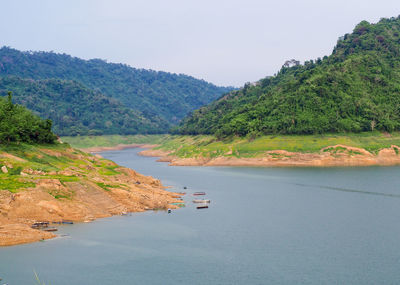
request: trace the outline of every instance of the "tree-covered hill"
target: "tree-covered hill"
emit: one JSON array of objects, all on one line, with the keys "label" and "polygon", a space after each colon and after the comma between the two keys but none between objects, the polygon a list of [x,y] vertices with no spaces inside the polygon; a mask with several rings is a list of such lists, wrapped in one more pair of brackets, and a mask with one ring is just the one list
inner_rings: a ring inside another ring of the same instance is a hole
[{"label": "tree-covered hill", "polygon": [[321,59],[307,61],[302,65],[293,60],[286,62],[276,76],[264,78],[255,84],[246,84],[242,89],[223,96],[211,104],[196,111],[182,122],[177,131],[183,134],[215,134],[221,137],[232,135],[289,134],[306,134],[332,132],[355,132],[376,130],[389,131],[400,130],[400,17],[396,18],[383,19],[376,24],[371,24],[365,21],[356,26],[353,32],[340,38],[332,54]]},{"label": "tree-covered hill", "polygon": [[[78,82],[95,91],[120,101],[127,107],[140,112],[149,121],[152,117],[157,116],[171,125],[175,124],[191,111],[209,103],[233,88],[218,87],[203,80],[199,80],[189,76],[142,69],[136,69],[123,64],[108,63],[100,59],[84,60],[64,54],[58,54],[51,52],[23,52],[3,46],[0,50],[0,76],[6,76],[11,75],[38,80],[55,78],[65,80],[72,80]],[[164,132],[169,128],[159,128],[159,131]]]},{"label": "tree-covered hill", "polygon": [[128,108],[118,101],[114,99],[107,97],[100,93],[92,90],[75,81],[56,79],[39,80],[25,79],[14,76],[7,76],[5,77],[0,77],[0,96],[4,96],[9,90],[13,90],[14,94],[14,101],[32,110],[43,118],[47,118],[52,120],[54,124],[53,131],[59,135],[75,135],[79,134],[86,135],[117,134],[157,133],[162,129],[166,129],[169,124],[157,116],[149,118],[144,117],[140,112]]},{"label": "tree-covered hill", "polygon": [[0,97],[0,144],[6,144],[14,142],[21,143],[19,142],[32,143],[55,143],[56,137],[51,130],[52,122],[49,120],[43,120],[24,107],[13,103],[12,100],[12,96],[11,92],[8,92],[7,97]]}]

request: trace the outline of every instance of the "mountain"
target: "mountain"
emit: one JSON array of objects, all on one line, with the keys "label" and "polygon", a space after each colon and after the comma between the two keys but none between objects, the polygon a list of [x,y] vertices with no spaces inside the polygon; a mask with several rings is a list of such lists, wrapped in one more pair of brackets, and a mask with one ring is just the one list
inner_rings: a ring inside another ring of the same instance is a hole
[{"label": "mountain", "polygon": [[0,77],[0,96],[7,94],[7,90],[13,90],[15,102],[27,107],[41,117],[51,119],[54,125],[53,130],[59,135],[70,135],[85,134],[89,135],[112,134],[121,134],[156,133],[163,129],[167,129],[169,125],[157,116],[147,118],[139,112],[126,107],[119,101],[92,90],[75,81],[56,79],[37,80],[20,78],[16,76],[7,76],[5,77]]},{"label": "mountain", "polygon": [[387,19],[382,19],[374,25],[364,21],[357,25],[351,34],[347,34],[339,39],[331,55],[320,59],[307,61],[302,65],[296,60],[287,61],[275,76],[265,78],[253,84],[247,84],[240,90],[230,92],[210,104],[195,111],[182,122],[176,131],[182,134],[214,134],[220,137],[234,135],[243,136],[248,135],[255,136],[265,134],[308,134],[369,131],[378,130],[391,132],[400,130],[400,17]]},{"label": "mountain", "polygon": [[[218,87],[203,80],[199,80],[189,76],[180,74],[179,75],[165,72],[133,68],[127,65],[111,63],[99,59],[85,60],[68,55],[49,52],[23,52],[4,46],[0,51],[0,77],[15,76],[25,79],[32,79],[38,81],[39,86],[45,84],[39,80],[56,79],[64,81],[75,81],[88,90],[93,94],[102,94],[107,97],[114,99],[114,104],[118,101],[126,107],[136,112],[135,116],[144,118],[144,120],[161,122],[156,129],[160,132],[166,132],[170,126],[176,124],[191,111],[209,103],[233,88],[226,87]],[[136,129],[142,129],[147,126],[136,125]],[[41,96],[35,95],[37,99],[41,100]],[[55,126],[61,127],[55,121]],[[105,133],[109,131],[104,129]],[[73,96],[79,95],[69,94]]]}]

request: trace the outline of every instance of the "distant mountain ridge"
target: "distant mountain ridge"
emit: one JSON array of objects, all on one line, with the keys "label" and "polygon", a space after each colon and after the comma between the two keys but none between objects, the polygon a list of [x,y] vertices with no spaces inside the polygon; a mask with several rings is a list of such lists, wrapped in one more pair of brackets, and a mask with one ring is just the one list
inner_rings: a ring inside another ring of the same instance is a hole
[{"label": "distant mountain ridge", "polygon": [[[46,83],[42,80],[57,79],[65,82],[69,81],[79,83],[89,94],[101,94],[106,97],[113,99],[115,104],[131,109],[135,117],[143,118],[142,126],[136,125],[129,133],[141,133],[150,127],[147,133],[162,132],[167,132],[170,127],[177,123],[191,111],[210,102],[225,93],[233,89],[229,87],[218,87],[203,80],[199,80],[187,75],[169,73],[165,72],[133,68],[127,65],[111,63],[98,59],[84,60],[69,55],[50,52],[23,52],[4,46],[0,51],[0,77],[17,76],[23,84],[27,83],[24,79],[39,81],[37,84],[43,87]],[[73,133],[87,134],[90,128],[77,128]],[[102,130],[106,133],[117,131],[117,129],[112,130],[109,128]],[[23,100],[18,98],[19,94],[15,94],[15,99],[23,104]],[[45,114],[39,108],[35,108],[39,115]],[[64,128],[62,134],[73,134]],[[59,123],[55,122],[55,128],[61,130]],[[41,100],[40,96],[35,95],[36,100]],[[75,119],[80,120],[78,115]]]},{"label": "distant mountain ridge", "polygon": [[139,111],[135,111],[125,106],[119,101],[92,90],[75,81],[56,79],[35,80],[22,78],[15,76],[7,76],[5,77],[0,77],[0,96],[5,96],[8,90],[13,90],[14,94],[13,102],[23,105],[41,117],[51,119],[53,123],[53,131],[61,136],[84,134],[91,135],[114,134],[118,133],[125,134],[135,134],[140,133],[147,134],[158,133],[160,129],[166,129],[169,125],[157,116],[150,118],[145,118]]},{"label": "distant mountain ridge", "polygon": [[357,25],[351,34],[347,34],[339,39],[331,55],[320,59],[307,61],[302,65],[295,60],[287,61],[276,76],[267,77],[252,85],[247,84],[240,90],[229,93],[208,105],[197,110],[184,119],[176,131],[182,134],[214,134],[220,137],[272,134],[304,134],[350,132],[356,132],[378,130],[390,132],[400,130],[400,17],[387,19],[382,19],[374,25],[364,21]]}]

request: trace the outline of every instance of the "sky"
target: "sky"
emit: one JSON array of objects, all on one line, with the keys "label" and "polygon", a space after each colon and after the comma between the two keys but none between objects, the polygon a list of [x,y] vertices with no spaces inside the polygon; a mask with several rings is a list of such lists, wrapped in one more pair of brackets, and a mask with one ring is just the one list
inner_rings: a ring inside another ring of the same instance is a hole
[{"label": "sky", "polygon": [[99,58],[112,62],[128,64],[133,67],[187,74],[219,85],[240,87],[247,82],[253,82],[277,72],[286,60],[293,58],[302,61],[329,55],[340,36],[351,32],[360,21],[365,20],[374,23],[383,17],[399,16],[400,12],[400,0],[382,0],[378,1],[364,0],[263,0],[197,0],[33,0],[0,0],[0,46],[9,46],[20,50],[49,51],[68,54],[85,59]]}]

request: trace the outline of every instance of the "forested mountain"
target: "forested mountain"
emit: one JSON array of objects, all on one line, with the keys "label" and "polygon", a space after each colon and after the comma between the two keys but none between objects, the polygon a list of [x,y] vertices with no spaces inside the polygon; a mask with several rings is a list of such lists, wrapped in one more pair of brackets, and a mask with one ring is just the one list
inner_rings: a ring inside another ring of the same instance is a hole
[{"label": "forested mountain", "polygon": [[[7,76],[12,75],[36,80],[53,79],[71,80],[78,82],[97,93],[101,93],[106,96],[117,100],[127,107],[139,112],[145,119],[150,120],[155,117],[164,122],[159,126],[159,132],[166,132],[169,126],[175,124],[192,110],[209,103],[228,91],[232,90],[232,88],[219,87],[201,80],[188,76],[150,70],[138,69],[122,64],[108,63],[100,59],[84,60],[64,54],[58,54],[51,52],[23,52],[3,46],[0,50],[0,76]],[[59,122],[55,122],[56,127]]]},{"label": "forested mountain", "polygon": [[287,134],[306,134],[330,132],[355,132],[375,130],[390,131],[400,130],[400,17],[396,18],[383,19],[374,25],[364,21],[357,25],[352,33],[339,38],[332,54],[321,59],[306,61],[302,66],[295,60],[286,62],[276,76],[264,78],[255,84],[247,84],[241,89],[224,96],[207,106],[195,111],[192,115],[185,119],[177,130],[183,134],[215,134],[221,137],[232,135],[243,136],[249,134],[253,135],[282,133]]},{"label": "forested mountain", "polygon": [[6,98],[0,98],[0,144],[7,144],[12,142],[41,143],[54,143],[57,137],[51,131],[52,122],[49,120],[43,120],[24,107],[13,103],[12,100],[12,95],[9,91]]},{"label": "forested mountain", "polygon": [[59,135],[71,135],[84,134],[89,135],[116,134],[157,133],[161,129],[168,129],[168,124],[157,116],[146,118],[139,112],[126,107],[120,102],[116,100],[105,96],[100,93],[87,88],[78,82],[58,79],[37,80],[20,78],[15,76],[8,76],[4,77],[0,77],[0,96],[4,96],[9,90],[13,90],[15,102],[25,106],[43,118],[47,118],[52,120],[54,125],[53,130]]}]

